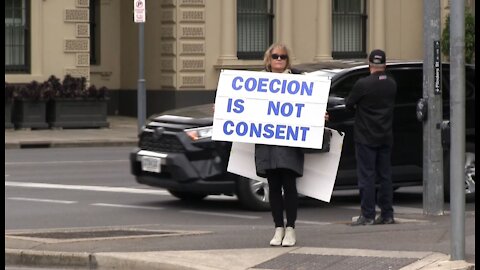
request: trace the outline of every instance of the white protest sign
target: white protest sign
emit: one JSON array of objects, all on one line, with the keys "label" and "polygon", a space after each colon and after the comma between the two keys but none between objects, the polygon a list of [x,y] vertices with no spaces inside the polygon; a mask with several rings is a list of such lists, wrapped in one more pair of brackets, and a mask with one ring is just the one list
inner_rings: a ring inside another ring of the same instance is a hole
[{"label": "white protest sign", "polygon": [[324,126],[324,118],[331,81],[327,78],[304,75],[264,72],[232,70],[222,70],[218,84],[215,105],[212,140],[214,140],[288,146],[321,149],[322,145]]},{"label": "white protest sign", "polygon": [[[305,154],[304,173],[302,177],[297,178],[297,191],[306,196],[321,200],[326,202],[330,202],[337,173],[343,144],[344,135],[339,133],[335,130],[332,130],[332,135],[329,152]],[[268,182],[266,178],[262,178],[256,175],[256,170],[254,156],[255,148],[254,144],[234,142],[232,145],[227,171],[246,177],[248,179],[252,179],[264,182]]]}]

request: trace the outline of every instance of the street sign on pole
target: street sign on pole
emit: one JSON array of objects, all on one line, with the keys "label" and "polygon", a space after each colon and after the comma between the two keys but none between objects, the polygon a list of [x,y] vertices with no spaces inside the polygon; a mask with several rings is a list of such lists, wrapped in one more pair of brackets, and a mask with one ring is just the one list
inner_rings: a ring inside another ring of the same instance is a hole
[{"label": "street sign on pole", "polygon": [[428,115],[423,121],[423,190],[423,206],[424,214],[431,215],[441,215],[444,213],[443,174],[443,149],[441,143],[442,106],[441,77],[440,40],[440,0],[424,0],[424,53],[423,76],[423,99],[426,100]]},{"label": "street sign on pole", "polygon": [[145,0],[134,0],[134,22],[137,23],[144,23],[146,19],[145,4]]}]

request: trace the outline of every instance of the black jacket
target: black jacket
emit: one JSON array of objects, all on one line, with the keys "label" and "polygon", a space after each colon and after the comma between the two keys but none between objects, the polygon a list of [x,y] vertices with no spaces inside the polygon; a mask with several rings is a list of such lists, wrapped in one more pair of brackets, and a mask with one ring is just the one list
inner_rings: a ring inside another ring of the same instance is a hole
[{"label": "black jacket", "polygon": [[384,72],[375,72],[369,76],[358,80],[353,87],[353,88],[346,100],[346,106],[350,109],[355,109],[354,140],[359,143],[365,144],[371,146],[376,146],[393,143],[393,134],[392,130],[395,99],[397,88],[396,81]]},{"label": "black jacket", "polygon": [[[282,146],[255,144],[255,155],[256,173],[258,176],[266,178],[266,170],[271,169],[276,169],[280,168],[289,169],[295,172],[298,177],[303,176],[304,158],[304,153],[302,148]],[[297,70],[292,70],[290,71],[286,71],[286,73],[290,73],[297,74]]]},{"label": "black jacket", "polygon": [[277,169],[281,168],[293,170],[297,174],[297,178],[303,176],[304,158],[304,154],[302,148],[282,146],[271,145],[267,145],[255,144],[255,155],[256,173],[258,176],[266,178],[266,170],[271,169]]}]

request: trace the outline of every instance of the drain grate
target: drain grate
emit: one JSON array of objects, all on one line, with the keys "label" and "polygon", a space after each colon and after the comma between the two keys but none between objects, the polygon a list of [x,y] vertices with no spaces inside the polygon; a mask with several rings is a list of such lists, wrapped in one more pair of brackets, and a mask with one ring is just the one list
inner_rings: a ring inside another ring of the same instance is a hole
[{"label": "drain grate", "polygon": [[51,147],[51,143],[47,142],[30,142],[26,143],[20,143],[20,148],[22,149],[26,149],[43,148],[49,148]]},{"label": "drain grate", "polygon": [[296,254],[286,254],[268,261],[254,267],[253,269],[286,270],[286,269],[293,270],[315,269],[330,270],[348,270],[352,269],[371,270],[383,270],[387,269],[392,270],[399,269],[418,260],[415,258],[401,258],[379,257],[344,256],[334,255],[318,255]]},{"label": "drain grate", "polygon": [[118,237],[127,236],[132,236],[155,235],[162,235],[175,233],[176,232],[154,231],[132,230],[106,230],[102,231],[92,231],[54,232],[31,233],[13,234],[9,235],[15,236],[30,237],[37,238],[60,239],[75,239],[98,238]]},{"label": "drain grate", "polygon": [[199,231],[175,231],[136,229],[89,229],[91,230],[53,231],[23,232],[17,232],[5,233],[5,238],[12,238],[39,242],[50,243],[69,242],[94,240],[98,240],[102,239],[107,240],[133,238],[158,237],[188,235],[192,235],[209,233],[211,232]]}]

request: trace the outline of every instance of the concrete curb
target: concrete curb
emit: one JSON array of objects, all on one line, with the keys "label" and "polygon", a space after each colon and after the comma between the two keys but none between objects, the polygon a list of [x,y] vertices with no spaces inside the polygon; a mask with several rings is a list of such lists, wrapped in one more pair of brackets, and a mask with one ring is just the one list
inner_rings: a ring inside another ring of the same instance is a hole
[{"label": "concrete curb", "polygon": [[136,258],[128,258],[128,255],[125,255],[120,258],[112,254],[77,252],[67,252],[45,251],[10,249],[5,249],[5,265],[45,267],[78,267],[88,269],[118,269],[141,270],[145,269],[158,270],[206,270],[214,268],[209,268],[192,266],[192,267],[176,264],[154,261],[147,261]]},{"label": "concrete curb", "polygon": [[98,269],[118,269],[141,270],[145,269],[154,270],[212,270],[196,267],[190,267],[177,264],[173,263],[160,262],[156,261],[150,261],[142,260],[134,258],[125,258],[127,257],[120,258],[114,255],[104,254],[96,254],[94,260],[95,258],[95,264]]},{"label": "concrete curb", "polygon": [[[127,252],[113,253],[109,252],[103,253],[69,252],[43,251],[11,249],[5,249],[5,265],[52,267],[79,267],[89,269],[126,269],[133,270],[150,269],[155,270],[159,269],[168,270],[218,270],[222,268],[212,266],[211,262],[218,261],[220,266],[222,261],[229,258],[221,252],[213,250],[209,251],[199,251],[197,255],[192,255],[192,251],[181,252],[149,252],[141,253],[135,252],[131,253]],[[462,260],[454,261],[449,261],[449,255],[438,253],[432,253],[413,263],[400,269],[403,270],[473,270],[475,265]],[[201,265],[198,260],[200,258],[204,259],[205,256],[209,257],[210,265]],[[299,253],[293,250],[286,250],[282,253]],[[249,252],[257,253],[256,248]],[[243,250],[244,256],[249,250]],[[236,251],[222,251],[230,253],[229,254]],[[276,254],[272,258],[282,254]],[[248,267],[245,269],[252,269]]]},{"label": "concrete curb", "polygon": [[458,261],[449,261],[450,256],[440,253],[432,253],[431,255],[427,256],[420,260],[414,263],[404,267],[399,270],[432,270],[436,269],[455,270],[474,270],[474,265],[462,260]]},{"label": "concrete curb", "polygon": [[96,264],[92,255],[85,252],[66,252],[44,251],[29,250],[9,249],[5,249],[5,265],[39,266],[47,266],[70,267],[84,267],[88,269],[92,269],[96,268]]},{"label": "concrete curb", "polygon": [[431,270],[439,269],[460,270],[474,270],[475,266],[474,265],[462,260],[458,260],[456,261],[440,261],[430,264],[423,268],[420,269],[423,270]]}]

